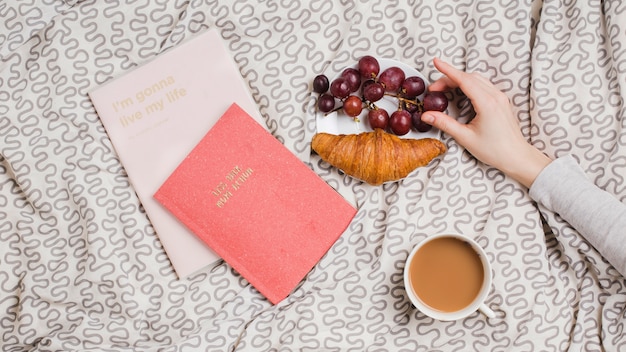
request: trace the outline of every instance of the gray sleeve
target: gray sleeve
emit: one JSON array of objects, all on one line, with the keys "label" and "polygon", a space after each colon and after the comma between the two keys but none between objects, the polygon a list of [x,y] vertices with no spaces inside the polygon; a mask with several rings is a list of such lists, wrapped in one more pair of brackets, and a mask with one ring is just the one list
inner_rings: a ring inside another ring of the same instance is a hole
[{"label": "gray sleeve", "polygon": [[622,203],[609,193],[604,191],[597,187],[587,178],[582,169],[572,157],[568,156],[554,160],[539,175],[530,188],[530,196],[539,203],[558,214],[587,239],[589,243],[597,249],[622,275],[626,277],[626,204]]}]

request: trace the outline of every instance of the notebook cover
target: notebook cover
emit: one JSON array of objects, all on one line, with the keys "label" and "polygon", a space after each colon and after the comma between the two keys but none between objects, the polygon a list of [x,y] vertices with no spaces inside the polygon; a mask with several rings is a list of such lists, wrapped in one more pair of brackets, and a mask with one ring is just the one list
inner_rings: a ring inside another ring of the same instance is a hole
[{"label": "notebook cover", "polygon": [[278,303],[293,290],[347,228],[356,211],[348,202],[237,105],[233,104],[153,196],[174,214],[271,302]]},{"label": "notebook cover", "polygon": [[120,160],[178,276],[183,278],[215,262],[219,257],[155,200],[152,195],[231,104],[234,100],[259,121],[260,115],[248,89],[217,31],[211,29],[163,53],[144,65],[90,92],[90,97],[105,128]]}]

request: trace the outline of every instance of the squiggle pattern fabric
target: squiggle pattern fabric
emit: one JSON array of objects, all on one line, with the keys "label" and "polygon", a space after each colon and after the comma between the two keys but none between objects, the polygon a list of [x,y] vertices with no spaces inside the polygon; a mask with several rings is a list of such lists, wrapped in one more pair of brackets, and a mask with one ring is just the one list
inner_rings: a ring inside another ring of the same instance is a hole
[{"label": "squiggle pattern fabric", "polygon": [[[446,135],[442,136],[450,151],[400,182],[373,187],[352,180],[311,154],[309,144],[315,129],[312,78],[321,72],[333,76],[365,54],[396,59],[421,70],[431,81],[439,77],[431,58],[440,56],[459,68],[484,74],[509,96],[527,139],[552,157],[573,154],[595,183],[626,202],[626,141],[624,101],[626,94],[626,3],[618,0],[592,1],[523,0],[518,2],[462,1],[207,0],[109,1],[1,0],[0,13],[0,351],[615,351],[626,350],[626,290],[624,280],[586,241],[557,215],[535,205],[521,186],[494,169],[480,163]],[[358,204],[359,211],[349,228],[294,292],[274,307],[223,261],[184,280],[178,280],[134,192],[86,93],[208,28],[219,29],[272,133],[334,188]],[[459,322],[434,321],[410,306],[402,281],[403,264],[412,246],[429,235],[447,231],[462,232],[478,240],[494,266],[494,282],[487,303],[498,316],[490,321],[478,312]],[[448,112],[463,122],[473,118],[470,102],[457,91]]]}]

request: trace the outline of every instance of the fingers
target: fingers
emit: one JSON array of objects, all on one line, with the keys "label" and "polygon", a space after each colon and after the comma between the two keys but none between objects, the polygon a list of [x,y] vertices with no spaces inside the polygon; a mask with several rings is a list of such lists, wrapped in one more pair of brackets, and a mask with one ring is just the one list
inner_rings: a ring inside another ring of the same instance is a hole
[{"label": "fingers", "polygon": [[498,97],[503,94],[496,86],[491,83],[488,79],[477,73],[470,73],[459,70],[439,58],[433,60],[435,66],[444,76],[431,84],[428,88],[431,91],[444,91],[459,87],[463,92],[473,103],[476,110],[490,103],[493,97]]},{"label": "fingers", "polygon": [[433,62],[436,68],[448,78],[454,88],[459,87],[463,90],[466,87],[470,85],[479,85],[483,87],[488,86],[492,86],[491,82],[484,77],[478,74],[465,72],[455,68],[451,65],[444,61],[438,58],[434,58]]},{"label": "fingers", "polygon": [[451,136],[460,143],[463,144],[463,141],[466,140],[468,132],[468,127],[465,125],[458,122],[458,121],[442,112],[434,111],[425,111],[421,116],[422,121],[427,123],[450,135]]},{"label": "fingers", "polygon": [[429,85],[428,88],[429,91],[441,91],[441,92],[449,90],[457,87],[458,85],[449,78],[447,76],[443,76],[434,82]]},{"label": "fingers", "polygon": [[469,74],[455,68],[446,62],[438,58],[434,58],[433,62],[435,67],[438,70],[445,75],[454,86],[455,87],[459,87],[462,83],[466,77],[463,77]]},{"label": "fingers", "polygon": [[444,91],[459,87],[459,84],[462,80],[459,74],[463,72],[457,70],[437,57],[433,60],[435,67],[445,75],[429,85],[428,89],[431,91]]}]

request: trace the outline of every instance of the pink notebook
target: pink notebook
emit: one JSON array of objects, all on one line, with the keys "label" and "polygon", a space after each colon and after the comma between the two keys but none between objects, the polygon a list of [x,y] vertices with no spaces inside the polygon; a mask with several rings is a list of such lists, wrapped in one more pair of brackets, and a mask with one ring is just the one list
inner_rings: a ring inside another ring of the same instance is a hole
[{"label": "pink notebook", "polygon": [[155,59],[136,69],[90,92],[91,99],[137,194],[178,276],[182,278],[215,262],[220,258],[152,197],[158,188],[215,123],[226,109],[235,101],[260,122],[260,115],[248,89],[217,31],[210,30],[160,55]]},{"label": "pink notebook", "polygon": [[349,225],[356,211],[348,202],[237,105],[233,104],[155,194],[155,198],[174,214],[271,302],[276,303],[285,298],[317,263]]}]

